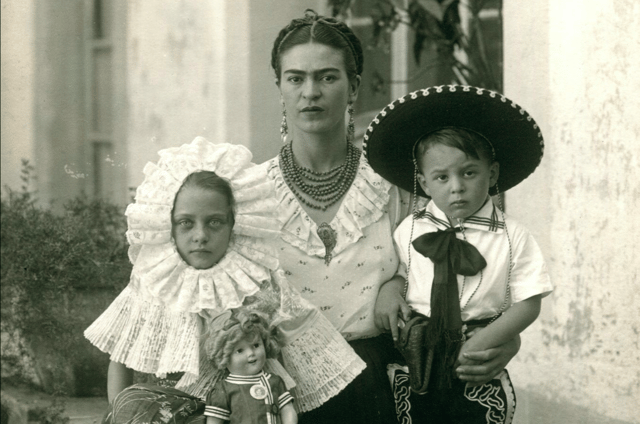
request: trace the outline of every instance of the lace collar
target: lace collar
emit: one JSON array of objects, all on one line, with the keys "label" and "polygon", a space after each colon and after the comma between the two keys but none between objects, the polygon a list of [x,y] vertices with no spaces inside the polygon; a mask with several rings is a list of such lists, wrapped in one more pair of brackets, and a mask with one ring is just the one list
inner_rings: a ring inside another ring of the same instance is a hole
[{"label": "lace collar", "polygon": [[[261,283],[270,279],[270,272],[278,267],[276,252],[271,243],[279,234],[279,223],[275,216],[276,202],[273,182],[268,179],[264,169],[251,163],[252,153],[244,146],[225,143],[214,144],[198,136],[192,143],[159,151],[160,159],[157,164],[149,163],[144,168],[145,179],[137,189],[135,201],[127,207],[129,254],[133,267],[131,279],[172,310],[186,312],[198,312],[204,309],[226,309],[240,306],[245,297],[256,293],[260,288]],[[224,257],[213,268],[198,270],[188,265],[178,253],[171,235],[171,212],[175,196],[186,176],[200,170],[211,171],[230,181],[236,202],[235,223],[231,241]]]},{"label": "lace collar", "polygon": [[[361,158],[359,169],[352,185],[345,195],[335,217],[329,224],[338,234],[336,246],[333,250],[334,255],[344,250],[350,245],[356,243],[363,235],[363,229],[379,220],[385,213],[390,196],[389,192],[393,185],[377,175],[365,160]],[[266,163],[267,171],[271,179],[275,181],[276,193],[279,202],[278,215],[281,226],[281,238],[288,243],[300,249],[309,255],[324,257],[325,253],[325,247],[317,233],[317,225],[308,215],[300,205],[297,199],[284,180],[277,156]]]}]

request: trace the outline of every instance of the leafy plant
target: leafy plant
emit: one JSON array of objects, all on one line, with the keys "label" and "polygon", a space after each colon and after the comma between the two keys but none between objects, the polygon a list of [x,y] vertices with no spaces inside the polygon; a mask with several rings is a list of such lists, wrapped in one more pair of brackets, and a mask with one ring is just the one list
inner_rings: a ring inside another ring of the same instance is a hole
[{"label": "leafy plant", "polygon": [[[4,331],[16,331],[30,343],[32,350],[61,363],[51,367],[54,375],[40,379],[50,380],[48,391],[54,391],[54,384],[67,380],[72,386],[76,376],[62,376],[86,361],[88,345],[81,333],[102,310],[86,310],[81,306],[83,293],[94,289],[107,290],[110,300],[128,283],[131,268],[127,254],[127,244],[124,235],[126,223],[121,207],[102,201],[79,197],[64,205],[64,214],[58,214],[37,205],[35,193],[28,190],[33,169],[27,162],[23,162],[22,179],[24,183],[21,192],[5,188],[7,194],[2,198],[0,215],[1,223],[0,237],[1,317]],[[74,387],[65,387],[67,393],[75,391]]]},{"label": "leafy plant", "polygon": [[50,405],[46,407],[40,407],[29,409],[29,422],[36,422],[40,424],[65,424],[69,423],[70,419],[65,413],[66,406],[66,402],[62,399],[56,396],[53,399]]},{"label": "leafy plant", "polygon": [[[370,12],[373,23],[371,46],[388,49],[387,35],[395,30],[401,25],[409,26],[414,33],[413,54],[416,63],[422,66],[421,72],[425,72],[442,64],[451,71],[441,77],[443,84],[454,83],[479,86],[502,92],[501,66],[489,57],[486,36],[487,29],[483,25],[481,13],[491,6],[499,11],[495,31],[501,32],[502,22],[501,10],[502,6],[501,0],[467,0],[463,2],[459,0],[409,0],[407,4],[402,0],[377,0]],[[327,0],[334,16],[348,17],[356,0]],[[437,54],[436,61],[425,66],[421,62],[425,50],[434,44]],[[461,7],[469,18],[463,23],[460,12]],[[415,75],[408,80],[416,79]]]}]

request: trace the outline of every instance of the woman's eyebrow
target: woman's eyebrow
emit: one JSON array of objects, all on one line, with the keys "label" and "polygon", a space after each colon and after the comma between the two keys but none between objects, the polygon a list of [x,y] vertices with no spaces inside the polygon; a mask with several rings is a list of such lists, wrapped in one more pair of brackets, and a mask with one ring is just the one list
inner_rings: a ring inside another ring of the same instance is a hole
[{"label": "woman's eyebrow", "polygon": [[225,218],[229,215],[225,213],[214,213],[206,216],[208,217],[206,218]]},{"label": "woman's eyebrow", "polygon": [[[312,70],[311,73],[316,74],[324,73],[329,72],[337,72],[341,71],[337,68],[331,67],[327,67],[329,68],[325,68],[314,70]],[[302,70],[294,69],[287,69],[282,73],[303,74],[307,74],[307,72]]]}]

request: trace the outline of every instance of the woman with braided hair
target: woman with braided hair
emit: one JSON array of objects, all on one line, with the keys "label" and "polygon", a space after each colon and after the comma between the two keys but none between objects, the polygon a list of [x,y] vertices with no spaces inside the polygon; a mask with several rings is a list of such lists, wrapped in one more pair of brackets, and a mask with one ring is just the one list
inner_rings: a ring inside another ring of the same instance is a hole
[{"label": "woman with braided hair", "polygon": [[[363,54],[360,41],[347,25],[335,19],[321,16],[308,9],[302,18],[293,20],[281,30],[273,45],[271,62],[281,96],[283,119],[281,129],[283,144],[280,154],[265,163],[269,177],[275,181],[281,231],[278,248],[280,264],[292,285],[309,301],[318,306],[367,364],[367,368],[340,393],[321,406],[300,416],[300,423],[391,423],[397,420],[393,396],[387,375],[387,364],[392,363],[397,354],[393,344],[398,332],[398,316],[407,320],[411,312],[401,296],[405,280],[398,275],[399,260],[392,241],[392,231],[409,212],[410,196],[375,173],[354,145],[353,105],[358,95],[363,67]],[[518,351],[519,339],[500,348],[476,353],[476,364],[461,367],[461,379],[471,382],[487,382],[502,369]]]}]

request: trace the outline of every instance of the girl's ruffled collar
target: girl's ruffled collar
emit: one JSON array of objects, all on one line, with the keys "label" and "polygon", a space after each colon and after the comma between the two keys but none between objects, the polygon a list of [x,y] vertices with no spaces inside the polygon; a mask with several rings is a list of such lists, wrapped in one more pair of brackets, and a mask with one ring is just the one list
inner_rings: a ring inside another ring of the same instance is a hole
[{"label": "girl's ruffled collar", "polygon": [[[373,170],[365,160],[361,158],[358,172],[351,187],[347,192],[335,217],[329,224],[338,234],[336,246],[333,250],[334,255],[344,250],[350,245],[357,242],[363,235],[363,230],[368,226],[376,222],[387,212],[386,208],[389,201],[392,185],[377,174]],[[308,215],[300,205],[295,196],[285,182],[279,164],[278,156],[265,163],[270,178],[275,181],[276,192],[279,203],[278,212],[281,228],[281,236],[284,241],[300,249],[309,255],[324,257],[326,248],[317,233],[317,225]]]},{"label": "girl's ruffled collar", "polygon": [[[270,272],[278,267],[277,253],[270,242],[279,235],[279,223],[275,215],[277,205],[273,182],[269,180],[264,169],[251,163],[252,156],[249,150],[240,145],[211,143],[199,136],[192,143],[160,151],[160,159],[157,164],[149,163],[144,168],[145,179],[137,189],[135,203],[130,204],[126,211],[128,222],[127,238],[130,244],[129,255],[133,264],[132,281],[142,285],[152,296],[172,310],[186,312],[198,312],[204,309],[221,310],[240,306],[245,297],[256,293],[260,288],[261,283],[270,279]],[[198,270],[188,265],[180,256],[171,237],[171,213],[175,196],[186,176],[195,171],[211,171],[230,181],[236,202],[235,223],[231,242],[224,257],[210,269]]]}]

